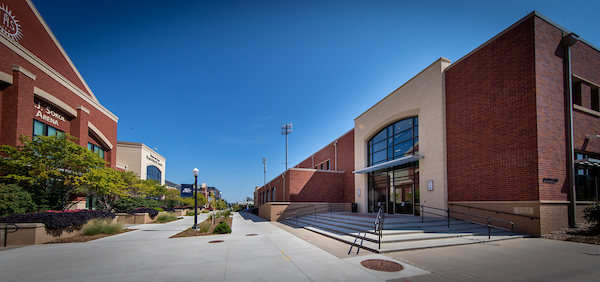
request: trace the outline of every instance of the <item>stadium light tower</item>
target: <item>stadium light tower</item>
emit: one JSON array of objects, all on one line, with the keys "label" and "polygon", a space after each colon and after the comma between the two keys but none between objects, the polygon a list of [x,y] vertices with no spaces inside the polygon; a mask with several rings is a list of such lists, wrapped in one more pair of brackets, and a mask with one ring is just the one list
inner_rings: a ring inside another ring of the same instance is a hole
[{"label": "stadium light tower", "polygon": [[262,162],[264,166],[264,185],[266,185],[266,167],[267,161],[265,157],[264,159],[263,157]]},{"label": "stadium light tower", "polygon": [[292,124],[290,123],[281,126],[281,134],[286,136],[286,163],[285,161],[286,170],[287,172],[288,158],[288,135],[292,133]]}]

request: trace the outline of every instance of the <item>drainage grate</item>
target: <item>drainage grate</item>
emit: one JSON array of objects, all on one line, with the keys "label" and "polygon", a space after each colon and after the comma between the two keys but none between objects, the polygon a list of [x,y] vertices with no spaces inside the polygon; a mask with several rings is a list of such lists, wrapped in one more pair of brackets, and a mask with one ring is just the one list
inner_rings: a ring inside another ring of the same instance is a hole
[{"label": "drainage grate", "polygon": [[246,236],[256,236],[259,234],[246,234]]},{"label": "drainage grate", "polygon": [[404,269],[402,265],[398,263],[390,261],[377,259],[368,259],[370,260],[365,260],[361,262],[361,265],[365,267],[373,270],[389,272],[396,272],[400,271]]},{"label": "drainage grate", "polygon": [[225,241],[222,240],[216,240],[212,241],[207,242],[209,243],[220,243]]}]

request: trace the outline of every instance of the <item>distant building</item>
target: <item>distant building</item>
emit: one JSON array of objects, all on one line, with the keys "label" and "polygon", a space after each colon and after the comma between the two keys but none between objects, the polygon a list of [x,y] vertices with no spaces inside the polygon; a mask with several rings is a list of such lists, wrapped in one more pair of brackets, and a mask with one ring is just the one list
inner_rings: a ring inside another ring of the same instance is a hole
[{"label": "distant building", "polygon": [[117,141],[117,168],[137,173],[141,179],[151,179],[156,181],[165,186],[166,162],[166,158],[157,153],[144,144],[142,143],[136,143],[120,141]]},{"label": "distant building", "polygon": [[174,183],[169,181],[165,181],[165,185],[167,188],[168,189],[175,189],[179,191],[181,191],[181,185],[179,184]]}]

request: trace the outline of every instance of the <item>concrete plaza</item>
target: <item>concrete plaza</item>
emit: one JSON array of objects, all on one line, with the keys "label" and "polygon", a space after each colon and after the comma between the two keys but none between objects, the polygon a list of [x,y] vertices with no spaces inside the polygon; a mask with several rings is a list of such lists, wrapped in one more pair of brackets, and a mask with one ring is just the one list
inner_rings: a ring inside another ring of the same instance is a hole
[{"label": "concrete plaza", "polygon": [[[193,225],[193,216],[165,224],[152,224],[129,226],[138,230],[83,243],[36,245],[0,250],[0,281],[179,281],[183,280],[198,281],[431,281],[479,281],[516,280],[588,281],[597,280],[600,275],[600,246],[529,238],[462,246],[383,254],[376,254],[361,250],[359,254],[348,255],[348,245],[314,234],[308,231],[262,220],[257,216],[234,213],[232,234],[168,239],[173,235]],[[380,259],[401,263],[405,269],[397,272],[384,272],[367,269],[359,263],[367,259]],[[199,221],[204,220],[207,215],[201,213]]]}]

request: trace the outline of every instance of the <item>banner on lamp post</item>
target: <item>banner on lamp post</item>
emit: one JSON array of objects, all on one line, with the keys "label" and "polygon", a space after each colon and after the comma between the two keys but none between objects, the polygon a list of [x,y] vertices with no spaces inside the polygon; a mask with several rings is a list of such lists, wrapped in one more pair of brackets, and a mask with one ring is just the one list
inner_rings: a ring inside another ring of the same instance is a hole
[{"label": "banner on lamp post", "polygon": [[181,184],[181,197],[192,197],[194,196],[193,187],[195,185],[191,184]]}]

